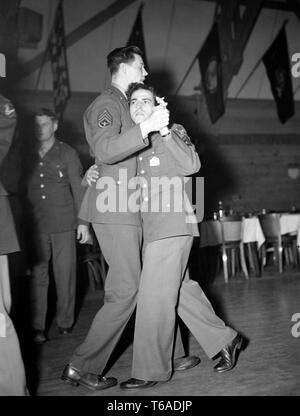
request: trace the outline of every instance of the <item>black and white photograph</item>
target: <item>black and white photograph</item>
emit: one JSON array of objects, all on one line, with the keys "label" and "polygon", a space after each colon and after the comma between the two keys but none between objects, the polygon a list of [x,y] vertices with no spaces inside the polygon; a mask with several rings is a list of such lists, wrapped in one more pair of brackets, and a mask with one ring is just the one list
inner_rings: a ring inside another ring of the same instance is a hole
[{"label": "black and white photograph", "polygon": [[300,0],[0,0],[0,396],[30,399],[37,397],[98,397],[98,410],[104,414],[157,414],[165,412],[192,414],[199,410],[202,398],[300,396]]}]

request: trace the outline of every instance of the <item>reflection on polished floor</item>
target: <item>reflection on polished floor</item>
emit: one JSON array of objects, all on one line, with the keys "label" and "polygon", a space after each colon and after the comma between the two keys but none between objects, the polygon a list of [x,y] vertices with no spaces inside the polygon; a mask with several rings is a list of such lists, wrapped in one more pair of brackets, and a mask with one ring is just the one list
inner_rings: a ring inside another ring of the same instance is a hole
[{"label": "reflection on polished floor", "polygon": [[[176,373],[170,381],[142,391],[134,392],[124,392],[117,386],[101,392],[94,392],[81,387],[72,387],[61,382],[60,375],[72,352],[84,338],[94,315],[102,303],[103,292],[98,291],[94,292],[88,291],[83,301],[74,331],[66,336],[60,336],[57,329],[53,323],[48,334],[50,339],[46,344],[37,347],[29,353],[29,344],[23,346],[30,389],[33,395],[46,396],[201,396],[300,395],[300,327],[295,329],[294,335],[299,334],[299,338],[292,336],[292,328],[295,323],[291,321],[293,315],[300,312],[300,273],[292,270],[279,275],[275,270],[269,270],[260,278],[251,277],[247,282],[240,274],[225,284],[221,274],[217,277],[212,285],[206,287],[205,291],[216,311],[225,321],[248,337],[250,341],[247,349],[241,353],[238,364],[231,372],[216,375],[213,371],[214,362],[208,359],[193,337],[189,336],[190,353],[199,355],[201,362],[198,366],[188,371]],[[129,378],[132,352],[132,344],[125,349],[118,351],[110,364],[107,374],[118,378],[120,382]],[[128,331],[123,338],[128,341]]]}]

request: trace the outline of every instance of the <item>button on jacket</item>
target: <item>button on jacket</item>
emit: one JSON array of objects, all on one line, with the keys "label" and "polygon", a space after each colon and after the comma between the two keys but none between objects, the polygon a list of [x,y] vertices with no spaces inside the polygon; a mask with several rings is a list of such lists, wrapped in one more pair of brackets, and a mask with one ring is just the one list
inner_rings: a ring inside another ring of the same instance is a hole
[{"label": "button on jacket", "polygon": [[[171,136],[165,139],[158,133],[153,134],[150,140],[151,144],[147,149],[139,153],[137,160],[138,162],[138,172],[137,174],[140,179],[141,193],[141,212],[143,224],[143,232],[145,241],[149,242],[164,238],[182,235],[189,235],[198,236],[197,220],[193,213],[189,200],[185,200],[183,196],[187,196],[184,191],[184,177],[198,172],[200,168],[200,162],[199,157],[183,126],[174,123],[171,129]],[[194,221],[187,222],[187,216]]]},{"label": "button on jacket", "polygon": [[82,199],[84,190],[81,184],[82,166],[78,156],[76,150],[67,144],[57,140],[55,140],[54,144],[42,159],[38,154],[35,154],[34,160],[28,160],[27,169],[30,169],[27,186],[27,196],[29,204],[29,213],[32,217],[36,227],[36,231],[44,233],[57,233],[71,230],[77,228],[77,215]]},{"label": "button on jacket", "polygon": [[[140,216],[138,212],[135,213],[120,209],[120,206],[127,206],[128,199],[134,190],[127,190],[127,182],[136,176],[137,170],[136,153],[144,148],[148,145],[148,140],[143,138],[139,125],[135,125],[131,119],[126,98],[116,87],[111,86],[94,100],[87,109],[84,115],[84,125],[86,137],[99,169],[100,178],[97,182],[87,189],[82,205],[79,216],[87,221],[97,223],[125,224],[132,225],[140,225]],[[99,194],[104,190],[98,189],[104,176],[112,179],[116,186],[116,212],[100,212],[101,206]]]}]

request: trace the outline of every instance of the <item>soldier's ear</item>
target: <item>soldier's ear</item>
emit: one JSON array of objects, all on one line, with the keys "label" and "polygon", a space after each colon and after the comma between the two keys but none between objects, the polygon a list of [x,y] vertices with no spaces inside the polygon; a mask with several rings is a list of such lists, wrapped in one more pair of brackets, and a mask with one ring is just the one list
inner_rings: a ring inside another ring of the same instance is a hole
[{"label": "soldier's ear", "polygon": [[120,62],[119,68],[120,72],[124,74],[126,74],[127,70],[127,67],[125,63],[123,61],[121,64]]},{"label": "soldier's ear", "polygon": [[57,131],[58,127],[58,121],[54,121],[53,128],[55,133]]}]

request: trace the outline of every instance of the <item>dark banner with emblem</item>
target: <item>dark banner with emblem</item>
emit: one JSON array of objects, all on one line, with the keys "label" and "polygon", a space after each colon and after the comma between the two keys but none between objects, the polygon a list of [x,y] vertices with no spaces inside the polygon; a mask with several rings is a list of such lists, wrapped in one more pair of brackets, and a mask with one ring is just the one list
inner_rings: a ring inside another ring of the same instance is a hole
[{"label": "dark banner with emblem", "polygon": [[288,49],[285,26],[283,26],[273,43],[264,55],[263,60],[270,83],[272,92],[276,103],[278,116],[281,122],[285,123],[288,119],[294,115],[294,102],[292,84]]},{"label": "dark banner with emblem", "polygon": [[127,47],[133,45],[139,47],[143,54],[143,60],[146,68],[148,71],[148,65],[146,56],[146,52],[144,38],[142,20],[142,15],[143,5],[141,5],[138,12],[133,28],[127,43]]},{"label": "dark banner with emblem", "polygon": [[198,56],[199,63],[202,81],[202,86],[205,97],[208,110],[212,124],[214,123],[223,115],[225,110],[223,97],[222,74],[220,51],[220,47],[218,25],[216,21],[213,26]]}]

